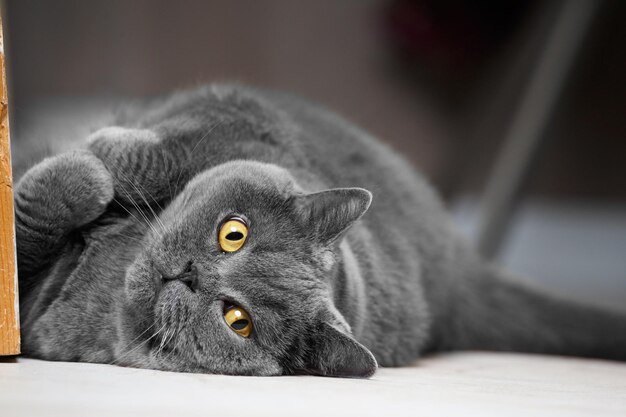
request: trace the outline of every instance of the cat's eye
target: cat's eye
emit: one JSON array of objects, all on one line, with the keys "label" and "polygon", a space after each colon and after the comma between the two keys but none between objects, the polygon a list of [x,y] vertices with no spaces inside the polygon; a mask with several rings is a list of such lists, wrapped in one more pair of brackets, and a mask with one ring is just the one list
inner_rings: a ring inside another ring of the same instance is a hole
[{"label": "cat's eye", "polygon": [[229,327],[236,333],[243,337],[249,337],[251,333],[252,329],[252,321],[248,313],[242,308],[238,306],[232,304],[226,303],[224,309],[224,318]]},{"label": "cat's eye", "polygon": [[248,228],[243,219],[236,217],[232,217],[222,224],[218,237],[218,242],[221,249],[225,252],[237,252],[244,244],[248,236]]}]

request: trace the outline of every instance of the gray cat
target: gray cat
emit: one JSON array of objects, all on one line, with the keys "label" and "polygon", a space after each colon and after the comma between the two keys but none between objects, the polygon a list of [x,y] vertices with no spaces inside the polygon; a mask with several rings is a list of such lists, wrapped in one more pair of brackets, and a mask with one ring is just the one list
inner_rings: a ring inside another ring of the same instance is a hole
[{"label": "gray cat", "polygon": [[429,352],[457,349],[480,349],[537,352],[626,360],[626,319],[619,314],[560,301],[525,287],[482,259],[458,236],[434,191],[399,157],[368,135],[330,112],[289,95],[234,86],[213,85],[152,101],[124,112],[112,126],[92,134],[86,149],[56,155],[31,168],[15,186],[19,276],[24,352],[30,356],[52,360],[96,362],[177,371],[251,375],[306,374],[352,377],[370,377],[378,366],[402,366]]}]

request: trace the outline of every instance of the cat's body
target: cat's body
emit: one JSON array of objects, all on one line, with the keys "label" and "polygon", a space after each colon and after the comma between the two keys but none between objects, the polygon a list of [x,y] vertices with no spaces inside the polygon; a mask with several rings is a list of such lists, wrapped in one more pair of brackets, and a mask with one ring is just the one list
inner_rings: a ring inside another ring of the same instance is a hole
[{"label": "cat's body", "polygon": [[[89,152],[66,154],[48,160],[29,171],[16,187],[16,205],[24,352],[45,359],[100,362],[183,371],[258,374],[310,372],[326,375],[368,376],[377,368],[370,350],[381,366],[406,365],[427,351],[471,348],[556,353],[626,359],[626,319],[618,315],[554,300],[507,280],[501,271],[485,263],[457,236],[440,202],[428,185],[402,160],[372,138],[327,111],[288,95],[227,86],[208,86],[130,111],[115,123],[120,127],[103,129],[90,138]],[[244,216],[250,224],[250,237],[239,253],[223,253],[217,246],[216,230],[230,215]],[[226,327],[219,310],[225,300],[244,307],[251,314],[255,329],[249,338],[243,338]],[[194,286],[188,287],[176,278],[194,264]]]}]

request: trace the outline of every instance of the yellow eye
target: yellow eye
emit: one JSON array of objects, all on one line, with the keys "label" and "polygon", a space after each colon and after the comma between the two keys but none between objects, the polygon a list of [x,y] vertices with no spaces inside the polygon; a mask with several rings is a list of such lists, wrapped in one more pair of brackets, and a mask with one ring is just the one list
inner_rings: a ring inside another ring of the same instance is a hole
[{"label": "yellow eye", "polygon": [[252,321],[249,315],[243,308],[230,304],[225,307],[224,318],[229,327],[235,332],[239,335],[248,338],[252,330]]},{"label": "yellow eye", "polygon": [[224,223],[221,227],[218,238],[220,248],[225,252],[234,252],[239,250],[244,244],[248,235],[248,229],[245,223],[240,218],[232,218]]}]

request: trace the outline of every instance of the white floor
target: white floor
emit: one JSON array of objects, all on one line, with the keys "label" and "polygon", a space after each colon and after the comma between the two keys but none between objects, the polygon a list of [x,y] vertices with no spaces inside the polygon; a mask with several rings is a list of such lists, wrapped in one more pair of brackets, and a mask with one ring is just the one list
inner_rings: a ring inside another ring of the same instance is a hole
[{"label": "white floor", "polygon": [[626,416],[626,365],[602,361],[513,354],[473,353],[459,353],[424,359],[411,368],[381,369],[370,380],[324,378],[320,377],[241,377],[183,374],[124,368],[106,365],[48,362],[20,358],[11,363],[0,363],[0,414],[5,417],[22,416],[192,416],[330,416],[505,416]]}]

